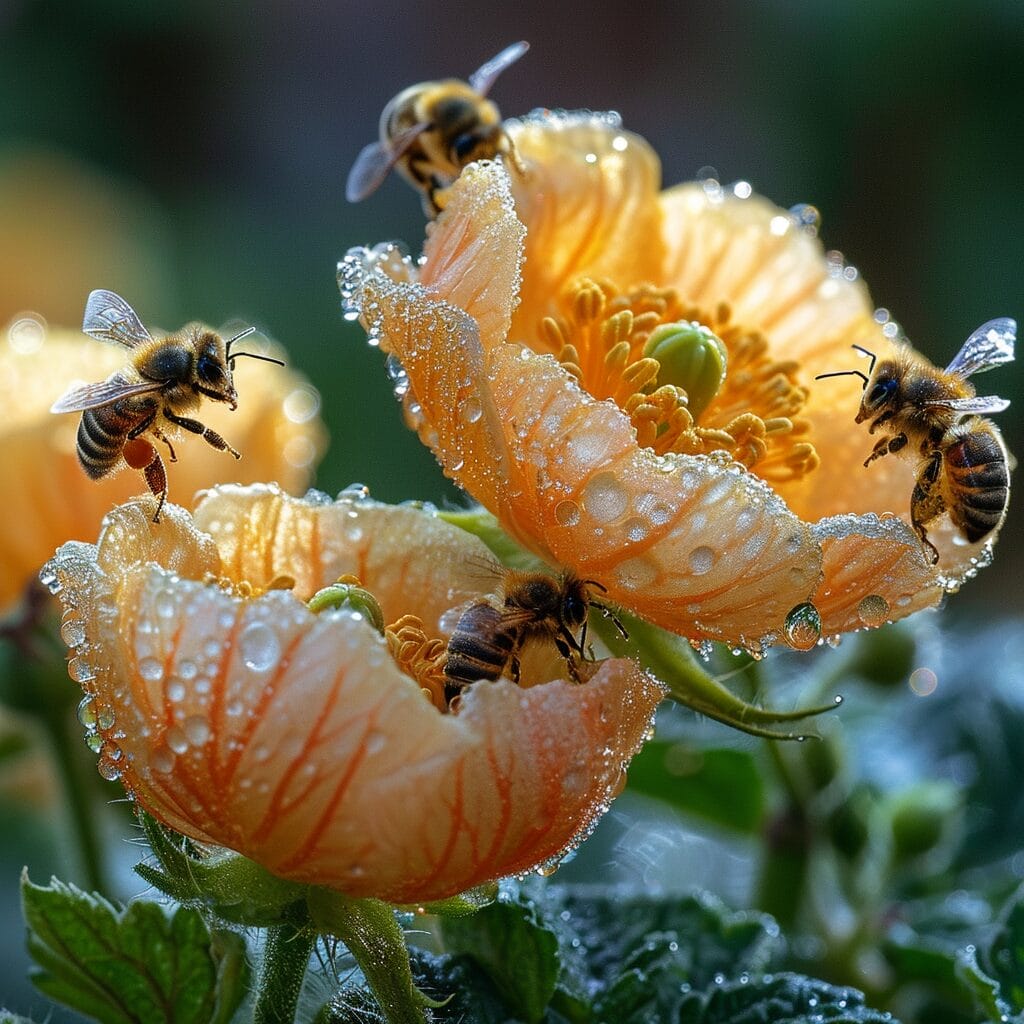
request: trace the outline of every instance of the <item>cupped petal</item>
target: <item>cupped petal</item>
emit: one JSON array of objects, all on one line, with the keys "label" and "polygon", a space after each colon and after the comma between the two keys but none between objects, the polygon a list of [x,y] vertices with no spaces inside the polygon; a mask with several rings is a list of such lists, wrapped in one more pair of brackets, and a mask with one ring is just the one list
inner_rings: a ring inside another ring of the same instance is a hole
[{"label": "cupped petal", "polygon": [[[69,539],[87,540],[96,536],[102,518],[111,507],[146,489],[140,473],[126,469],[96,481],[87,478],[74,453],[78,416],[50,414],[51,403],[71,384],[101,380],[125,364],[124,352],[69,331],[42,327],[29,344],[9,345],[0,352],[0,399],[6,412],[0,434],[0,479],[5,480],[6,528],[0,531],[0,609],[13,601],[58,545]],[[225,404],[204,403],[199,418],[243,453],[239,462],[193,437],[175,443],[180,460],[167,468],[171,498],[188,502],[196,491],[226,479],[244,482],[273,478],[289,491],[304,491],[326,446],[326,435],[319,418],[319,397],[315,389],[294,371],[243,358],[236,364],[235,381],[240,398],[237,411],[231,412]]]},{"label": "cupped petal", "polygon": [[510,333],[512,340],[535,341],[542,317],[557,313],[559,300],[571,282],[582,275],[631,282],[653,281],[662,262],[659,198],[660,162],[647,141],[623,129],[617,114],[539,111],[527,117],[504,123],[524,169],[510,172],[518,217],[527,227],[525,255],[526,267],[519,306]]},{"label": "cupped petal", "polygon": [[[910,501],[919,469],[913,457],[888,457],[863,466],[877,439],[854,420],[862,397],[862,381],[854,375],[815,380],[816,374],[847,370],[867,372],[868,362],[852,346],[859,346],[881,359],[891,358],[900,348],[897,326],[876,310],[863,279],[836,254],[827,254],[815,234],[800,227],[796,217],[755,194],[742,198],[729,190],[690,183],[670,189],[661,196],[665,258],[657,283],[674,287],[688,301],[710,308],[723,301],[731,305],[733,320],[764,334],[775,357],[797,359],[808,398],[799,415],[811,424],[807,436],[822,459],[814,471],[775,485],[794,512],[806,520],[850,514],[893,515],[910,524]],[[927,529],[941,556],[938,569],[950,583],[975,569],[986,557],[985,544],[965,544],[945,517]],[[927,574],[918,567],[911,575],[921,580],[933,605],[937,570]],[[870,517],[865,526],[867,541],[874,540]],[[885,562],[889,556],[880,550],[877,557]]]},{"label": "cupped petal", "polygon": [[[618,789],[624,768],[646,733],[663,689],[628,661],[605,661],[584,686],[556,682],[523,690],[505,681],[471,688],[457,715],[440,715],[389,657],[386,645],[364,618],[342,611],[314,615],[293,593],[277,590],[243,597],[212,577],[234,571],[233,552],[222,561],[214,543],[176,506],[168,505],[158,526],[132,508],[114,510],[96,547],[77,543],[64,546],[49,567],[74,630],[81,636],[75,677],[84,680],[101,740],[101,771],[120,777],[142,807],[182,833],[239,851],[282,877],[398,902],[435,900],[554,858],[593,824]],[[395,580],[389,562],[415,570],[416,529],[403,540],[413,553],[399,553],[402,537],[378,549],[342,532],[336,546],[351,548],[339,561],[308,559],[327,568],[365,556],[368,575]],[[203,518],[219,520],[218,536],[243,536],[246,496],[232,489],[205,499]],[[303,503],[252,488],[250,512],[258,518],[277,500],[279,518],[309,516],[332,506]],[[427,538],[446,527],[421,510],[392,509],[398,519],[362,520],[400,533],[402,516],[426,522]],[[280,524],[266,550],[303,557]],[[444,593],[449,584],[435,575],[392,584]],[[449,551],[474,549],[474,539],[451,527]],[[178,565],[175,573],[150,558],[154,552]]]}]

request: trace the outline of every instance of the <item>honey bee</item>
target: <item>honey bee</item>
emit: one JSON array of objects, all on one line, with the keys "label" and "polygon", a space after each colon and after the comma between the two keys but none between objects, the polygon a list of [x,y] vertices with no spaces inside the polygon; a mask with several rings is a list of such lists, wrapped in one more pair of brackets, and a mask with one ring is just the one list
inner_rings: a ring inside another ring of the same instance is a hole
[{"label": "honey bee", "polygon": [[181,414],[199,409],[203,398],[226,403],[234,410],[238,402],[232,378],[235,359],[246,356],[284,365],[280,360],[247,352],[232,352],[232,345],[256,330],[251,327],[228,340],[198,324],[191,324],[166,337],[154,339],[131,306],[117,294],[103,289],[89,293],[81,330],[96,339],[125,347],[132,352],[130,362],[104,381],[71,388],[51,406],[51,413],[83,412],[77,434],[77,456],[88,477],[99,480],[117,468],[122,458],[131,468],[141,470],[150,490],[159,499],[153,521],[157,523],[168,491],[165,466],[155,447],[141,435],[148,434],[168,446],[170,462],[177,459],[167,433],[181,429],[201,435],[213,448],[241,457],[220,435],[197,420]]},{"label": "honey bee", "polygon": [[425,214],[434,218],[444,206],[442,191],[452,184],[465,166],[474,161],[493,158],[500,153],[511,153],[511,143],[503,128],[499,111],[486,97],[496,78],[527,51],[528,43],[521,41],[507,47],[475,71],[466,82],[456,79],[421,83],[408,87],[388,102],[381,115],[379,129],[380,139],[363,148],[350,171],[346,187],[346,197],[351,202],[358,202],[373,193],[382,183],[393,167],[421,192]]},{"label": "honey bee", "polygon": [[972,543],[982,540],[998,527],[1006,512],[1009,494],[1009,457],[997,427],[979,414],[1003,411],[1010,403],[996,396],[977,396],[967,377],[1013,359],[1017,323],[1011,318],[997,318],[982,325],[970,335],[950,364],[941,371],[908,349],[880,362],[868,350],[853,346],[870,357],[869,375],[857,370],[820,374],[818,378],[853,374],[863,379],[864,394],[855,422],[870,421],[869,432],[884,431],[864,465],[888,454],[915,450],[922,461],[911,499],[911,522],[921,541],[931,549],[933,565],[940,553],[928,539],[925,527],[945,511],[964,538]]},{"label": "honey bee", "polygon": [[551,641],[565,661],[572,681],[581,682],[575,659],[585,659],[586,631],[589,608],[596,607],[612,620],[623,635],[627,636],[625,629],[610,609],[592,599],[591,589],[605,591],[605,587],[593,580],[583,580],[571,572],[564,572],[556,578],[543,573],[512,570],[496,566],[490,567],[501,575],[500,597],[483,598],[471,604],[460,616],[447,646],[445,697],[449,704],[467,686],[481,680],[496,680],[508,669],[512,680],[518,684],[520,676],[519,654],[528,642]]}]

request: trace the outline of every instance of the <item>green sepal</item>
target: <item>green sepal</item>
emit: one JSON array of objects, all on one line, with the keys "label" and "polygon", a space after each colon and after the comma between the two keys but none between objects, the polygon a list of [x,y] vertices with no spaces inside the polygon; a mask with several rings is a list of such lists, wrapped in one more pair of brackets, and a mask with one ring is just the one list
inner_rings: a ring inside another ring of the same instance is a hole
[{"label": "green sepal", "polygon": [[756,706],[736,696],[703,668],[686,640],[624,611],[618,614],[630,637],[627,641],[611,623],[600,616],[592,617],[591,626],[615,656],[638,657],[641,665],[666,685],[673,699],[699,713],[744,732],[769,739],[790,740],[817,738],[815,734],[804,732],[786,732],[768,727],[774,724],[799,721],[834,710],[842,701],[838,698],[828,704],[786,711],[775,711]]},{"label": "green sepal", "polygon": [[498,899],[499,887],[497,881],[479,886],[443,900],[396,908],[408,912],[445,917],[462,917],[474,914]]},{"label": "green sepal", "polygon": [[219,849],[205,854],[192,842],[169,829],[144,811],[140,811],[139,819],[146,837],[161,868],[145,864],[135,865],[135,872],[152,886],[179,902],[200,906],[223,920],[242,925],[267,927],[290,920],[294,906],[305,898],[307,886],[278,878],[254,862],[232,851]]}]

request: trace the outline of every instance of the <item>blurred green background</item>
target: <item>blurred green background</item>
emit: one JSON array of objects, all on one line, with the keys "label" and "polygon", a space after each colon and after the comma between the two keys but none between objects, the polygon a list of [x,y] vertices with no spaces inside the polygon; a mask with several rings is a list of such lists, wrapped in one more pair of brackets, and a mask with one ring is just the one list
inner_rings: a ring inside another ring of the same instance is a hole
[{"label": "blurred green background", "polygon": [[[0,0],[0,322],[32,309],[54,324],[78,325],[87,291],[102,286],[124,294],[149,323],[172,329],[193,318],[217,324],[239,317],[275,336],[324,395],[323,415],[333,441],[316,483],[329,493],[361,480],[378,499],[460,500],[425,450],[403,426],[379,355],[340,313],[334,266],[350,245],[404,238],[415,251],[424,233],[419,199],[396,177],[360,206],[345,204],[343,181],[361,146],[375,138],[380,108],[402,86],[425,79],[466,75],[512,40],[528,39],[531,52],[500,79],[492,95],[508,116],[539,106],[615,109],[659,151],[668,185],[714,166],[724,182],[743,178],[783,207],[810,201],[823,213],[822,239],[861,270],[877,305],[887,307],[919,349],[944,366],[973,327],[998,314],[1024,319],[1024,114],[1024,6],[1018,0],[770,2],[623,4],[553,4],[529,0],[503,6],[273,2],[254,5],[96,0]],[[1012,508],[992,565],[951,604],[954,620],[976,622],[1022,611],[1019,581],[1024,571],[1020,507]],[[0,875],[9,880],[27,859],[37,880],[68,868],[44,824],[0,808],[0,826],[15,839],[0,843]],[[1011,451],[1024,452],[1024,387],[1019,363],[984,378],[984,389],[1015,402],[998,420]],[[0,970],[0,1005],[28,1006],[21,959]],[[20,958],[21,938],[12,888],[3,882],[4,953]]]}]

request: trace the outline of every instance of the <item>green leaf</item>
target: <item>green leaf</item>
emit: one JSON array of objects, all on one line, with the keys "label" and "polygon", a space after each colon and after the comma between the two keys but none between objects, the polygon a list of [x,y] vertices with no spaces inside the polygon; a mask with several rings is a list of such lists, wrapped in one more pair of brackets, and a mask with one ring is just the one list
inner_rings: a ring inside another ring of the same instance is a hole
[{"label": "green leaf", "polygon": [[554,932],[543,924],[533,903],[521,898],[503,900],[486,907],[471,917],[443,919],[441,930],[448,952],[465,954],[482,969],[517,1016],[531,1023],[540,1021],[554,993],[560,970],[557,938]]},{"label": "green leaf", "polygon": [[985,1019],[993,1024],[1017,1024],[1022,1018],[1012,1015],[1009,1007],[1000,996],[999,983],[988,975],[979,965],[975,948],[970,945],[958,955],[956,963],[956,973],[964,988],[972,995],[977,1006],[986,1015]]},{"label": "green leaf", "polygon": [[678,1024],[836,1024],[899,1024],[890,1014],[872,1010],[864,1006],[863,995],[855,989],[840,988],[795,974],[780,974],[740,979],[717,986],[707,993],[693,992],[683,998],[677,1019]]},{"label": "green leaf", "polygon": [[762,776],[750,752],[730,749],[702,749],[689,743],[655,740],[647,743],[630,765],[628,776],[628,791],[656,798],[678,810],[745,834],[757,834],[763,822],[765,808]]},{"label": "green leaf", "polygon": [[0,1008],[0,1024],[35,1024],[31,1019]]},{"label": "green leaf", "polygon": [[756,912],[729,912],[717,898],[704,893],[678,897],[631,895],[570,889],[558,891],[558,919],[578,935],[578,947],[586,951],[586,967],[596,980],[613,987],[633,953],[653,940],[658,948],[665,942],[676,942],[679,980],[698,990],[712,984],[716,976],[732,977],[765,970],[781,946],[778,927],[770,917]]},{"label": "green leaf", "polygon": [[668,1020],[675,1017],[685,992],[690,989],[688,958],[680,946],[677,932],[649,933],[644,943],[627,958],[617,979],[595,1000],[594,1008],[597,1020],[622,1021],[655,1021]]},{"label": "green leaf", "polygon": [[39,967],[31,979],[44,994],[106,1024],[159,1024],[219,1024],[230,1019],[246,989],[244,949],[238,936],[212,935],[198,912],[184,907],[170,915],[157,903],[138,901],[120,910],[99,896],[85,893],[54,878],[48,888],[32,884],[25,874],[22,880],[23,911],[29,928],[28,951]]}]

